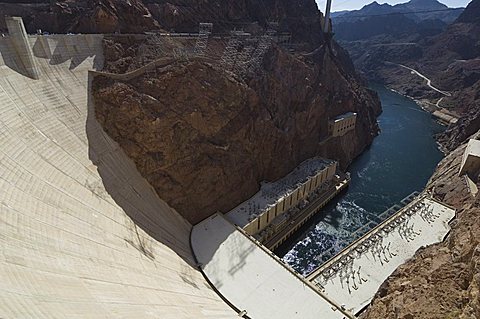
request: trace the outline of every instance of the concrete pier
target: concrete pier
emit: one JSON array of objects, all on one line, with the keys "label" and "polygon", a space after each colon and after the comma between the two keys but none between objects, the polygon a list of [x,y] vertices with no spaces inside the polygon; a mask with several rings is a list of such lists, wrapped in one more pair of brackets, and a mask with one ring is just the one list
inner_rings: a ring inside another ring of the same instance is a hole
[{"label": "concrete pier", "polygon": [[412,202],[374,229],[353,243],[308,276],[307,279],[316,285],[320,290],[333,299],[345,305],[346,309],[355,314],[359,312],[370,303],[380,286],[395,270],[399,266],[411,258],[420,247],[440,242],[444,239],[450,230],[449,222],[455,217],[455,210],[427,197],[422,197]]},{"label": "concrete pier", "polygon": [[38,40],[37,40],[39,43],[43,52],[43,57],[47,58],[45,59],[50,59],[52,56],[52,52],[49,45],[47,36],[38,36]]}]

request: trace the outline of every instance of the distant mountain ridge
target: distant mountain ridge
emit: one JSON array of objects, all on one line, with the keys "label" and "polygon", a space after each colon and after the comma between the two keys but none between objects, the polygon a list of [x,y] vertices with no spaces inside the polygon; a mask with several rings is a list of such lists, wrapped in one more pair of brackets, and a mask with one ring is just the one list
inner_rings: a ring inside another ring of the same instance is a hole
[{"label": "distant mountain ridge", "polygon": [[[462,12],[464,8],[450,8],[444,4],[436,0],[412,0],[408,2],[395,5],[391,5],[387,3],[383,4],[380,4],[376,1],[369,4],[358,10],[348,11],[343,11],[339,14],[334,13],[331,17],[336,18],[340,21],[344,21],[348,20],[351,21],[360,18],[368,18],[368,16],[391,14],[412,13],[407,17],[415,20],[422,19],[439,19],[446,23],[452,23]],[[434,11],[432,12],[422,12],[424,11]]]},{"label": "distant mountain ridge", "polygon": [[457,19],[459,15],[463,12],[464,8],[450,8],[436,0],[412,0],[408,2],[395,5],[385,4],[380,4],[376,1],[364,6],[361,10],[347,11],[343,11],[332,15],[333,27],[337,40],[353,41],[367,39],[378,35],[395,36],[406,34],[418,34],[421,36],[429,36],[437,34],[445,30],[448,25]]}]

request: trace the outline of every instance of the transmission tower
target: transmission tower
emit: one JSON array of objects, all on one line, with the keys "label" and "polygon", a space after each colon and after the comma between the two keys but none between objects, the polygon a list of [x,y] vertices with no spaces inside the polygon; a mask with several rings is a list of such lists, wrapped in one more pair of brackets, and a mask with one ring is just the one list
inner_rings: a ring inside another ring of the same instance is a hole
[{"label": "transmission tower", "polygon": [[220,63],[225,69],[230,70],[234,68],[235,64],[238,54],[238,50],[241,44],[241,36],[246,34],[242,31],[237,31],[235,30],[230,32],[230,37],[228,41],[222,56]]},{"label": "transmission tower", "polygon": [[277,31],[273,28],[278,27],[278,23],[272,22],[268,24],[265,34],[260,37],[257,47],[253,53],[251,59],[249,63],[248,70],[249,73],[254,73],[260,68],[262,59],[267,51],[271,45],[273,37]]},{"label": "transmission tower", "polygon": [[163,41],[162,37],[158,34],[155,34],[149,38],[147,42],[148,44],[148,50],[151,55],[153,55],[154,58],[158,58],[159,56],[163,55],[163,51],[162,47],[163,45]]},{"label": "transmission tower", "polygon": [[173,51],[173,55],[175,60],[183,61],[187,61],[189,60],[188,51],[184,48],[174,48]]},{"label": "transmission tower", "polygon": [[235,73],[241,75],[239,76],[244,77],[248,72],[249,62],[254,51],[254,47],[251,45],[247,45],[243,47],[243,48],[237,55],[235,61],[234,68],[233,68]]},{"label": "transmission tower", "polygon": [[143,63],[147,63],[157,59],[165,53],[163,48],[164,46],[163,39],[157,33],[148,37],[146,41],[139,46],[138,50],[138,54],[141,58]]},{"label": "transmission tower", "polygon": [[203,56],[205,53],[208,44],[208,40],[209,36],[212,32],[213,28],[213,24],[211,23],[200,23],[199,26],[199,34],[197,38],[194,50],[194,54],[196,55]]}]

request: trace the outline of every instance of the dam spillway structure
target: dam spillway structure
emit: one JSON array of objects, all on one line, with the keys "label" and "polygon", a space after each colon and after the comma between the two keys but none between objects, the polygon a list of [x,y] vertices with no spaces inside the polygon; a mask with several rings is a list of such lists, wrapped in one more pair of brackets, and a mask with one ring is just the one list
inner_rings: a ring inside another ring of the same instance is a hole
[{"label": "dam spillway structure", "polygon": [[[0,133],[0,248],[0,318],[239,318],[317,318],[321,316],[328,319],[355,318],[356,304],[346,310],[343,292],[333,292],[298,274],[270,251],[267,242],[261,243],[258,232],[242,228],[226,215],[214,214],[194,227],[162,200],[115,141],[108,136],[95,118],[95,107],[91,94],[93,76],[101,74],[104,61],[102,42],[104,35],[27,35],[20,19],[12,18],[8,24],[11,31],[8,36],[0,38]],[[312,192],[326,180],[334,179],[343,188],[346,176],[334,177],[333,162],[325,162],[325,166],[299,185],[300,189],[290,189],[288,206],[295,200],[300,201],[299,193]],[[341,135],[355,127],[355,115],[348,114],[342,117],[333,131]],[[148,66],[125,74],[112,76],[133,78],[150,70]],[[270,40],[268,36],[258,50],[263,52]],[[368,294],[375,293],[375,286],[369,286]],[[201,39],[203,43],[209,32],[204,32]],[[383,273],[376,281],[382,282],[385,278]],[[279,210],[273,212],[278,218]]]}]

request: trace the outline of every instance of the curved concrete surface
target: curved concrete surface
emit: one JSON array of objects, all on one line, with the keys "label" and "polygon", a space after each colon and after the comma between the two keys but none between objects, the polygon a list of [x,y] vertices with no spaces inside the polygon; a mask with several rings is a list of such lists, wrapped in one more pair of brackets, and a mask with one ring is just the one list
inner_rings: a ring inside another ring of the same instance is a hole
[{"label": "curved concrete surface", "polygon": [[93,107],[89,98],[89,70],[102,67],[101,36],[65,36],[29,37],[40,80],[34,80],[24,75],[28,75],[8,37],[0,39],[0,308],[0,318],[238,318],[236,313],[213,292],[201,274],[192,266],[194,262],[189,244],[190,225],[162,201],[137,171],[134,165],[104,132],[94,118]]},{"label": "curved concrete surface", "polygon": [[347,312],[338,304],[321,293],[312,285],[282,263],[280,259],[263,247],[251,237],[238,230],[220,214],[216,214],[194,226],[192,233],[192,246],[195,254],[202,267],[203,271],[218,291],[238,308],[245,312],[249,317],[257,319],[315,319],[319,318],[330,319],[339,319],[354,318],[351,314]]}]

